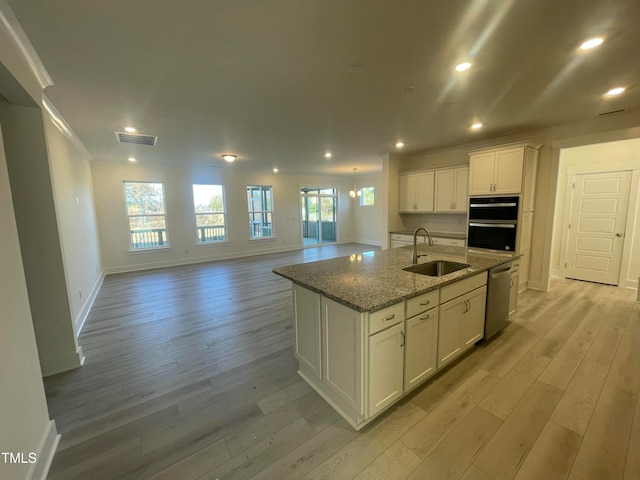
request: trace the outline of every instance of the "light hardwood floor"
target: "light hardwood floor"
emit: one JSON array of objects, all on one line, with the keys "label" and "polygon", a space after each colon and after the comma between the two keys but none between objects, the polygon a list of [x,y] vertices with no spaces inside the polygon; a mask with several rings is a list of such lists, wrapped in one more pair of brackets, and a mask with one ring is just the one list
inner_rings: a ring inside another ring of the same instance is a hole
[{"label": "light hardwood floor", "polygon": [[270,272],[276,266],[371,250],[366,245],[349,244],[211,263],[107,276],[79,340],[87,357],[84,368],[45,379],[50,412],[63,436],[50,473],[49,480],[98,479],[242,479],[263,480],[326,479],[495,480],[512,479],[631,480],[640,478],[640,307],[630,291],[572,280],[554,280],[550,293],[527,291],[521,294],[519,308],[510,325],[490,342],[482,343],[359,433],[352,430],[296,373],[293,345],[290,283]]}]

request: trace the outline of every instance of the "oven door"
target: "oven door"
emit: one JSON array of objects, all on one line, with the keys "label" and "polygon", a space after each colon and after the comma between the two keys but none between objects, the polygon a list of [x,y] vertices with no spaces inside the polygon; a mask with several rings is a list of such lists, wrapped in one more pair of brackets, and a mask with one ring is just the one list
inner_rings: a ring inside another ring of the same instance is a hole
[{"label": "oven door", "polygon": [[470,220],[468,232],[468,246],[472,248],[480,248],[505,251],[514,251],[516,242],[516,222],[502,222],[475,220]]}]

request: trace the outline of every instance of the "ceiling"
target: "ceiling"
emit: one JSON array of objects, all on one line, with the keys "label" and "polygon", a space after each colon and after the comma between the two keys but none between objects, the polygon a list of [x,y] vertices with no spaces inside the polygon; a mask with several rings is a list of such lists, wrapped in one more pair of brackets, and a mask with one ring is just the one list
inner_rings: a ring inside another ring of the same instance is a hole
[{"label": "ceiling", "polygon": [[[98,162],[125,162],[133,154],[141,164],[209,164],[232,168],[325,174],[364,173],[381,169],[381,158],[401,140],[407,153],[434,149],[596,117],[603,112],[640,107],[639,0],[184,0],[114,0],[7,0],[55,83],[44,91]],[[158,135],[157,146],[136,146],[117,143],[114,133],[131,124],[141,133]],[[577,50],[582,41],[594,35],[605,36],[605,43],[587,53]],[[628,88],[621,96],[609,98],[602,94],[616,85]],[[234,164],[227,164],[219,157],[226,152],[239,156]],[[465,60],[473,64],[467,72],[455,72],[454,67]],[[477,132],[468,127],[477,120],[485,125]]]}]

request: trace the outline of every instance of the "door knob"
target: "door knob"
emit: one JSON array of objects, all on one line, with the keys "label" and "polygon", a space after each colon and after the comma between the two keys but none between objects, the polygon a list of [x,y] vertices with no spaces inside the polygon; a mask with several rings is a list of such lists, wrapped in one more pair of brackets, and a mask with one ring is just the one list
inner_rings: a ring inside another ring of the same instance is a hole
[{"label": "door knob", "polygon": [[616,236],[618,237],[622,237],[625,235],[622,233],[616,233]]}]

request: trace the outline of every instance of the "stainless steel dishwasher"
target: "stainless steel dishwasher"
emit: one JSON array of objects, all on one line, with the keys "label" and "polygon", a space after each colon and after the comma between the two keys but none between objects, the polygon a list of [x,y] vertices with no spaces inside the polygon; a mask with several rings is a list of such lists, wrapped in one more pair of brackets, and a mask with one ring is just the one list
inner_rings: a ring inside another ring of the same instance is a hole
[{"label": "stainless steel dishwasher", "polygon": [[511,279],[511,262],[492,268],[489,272],[486,308],[484,337],[486,341],[496,334],[506,326],[508,322]]}]

